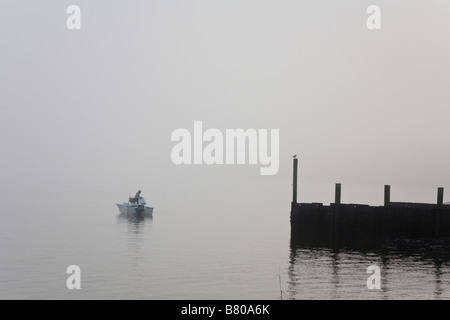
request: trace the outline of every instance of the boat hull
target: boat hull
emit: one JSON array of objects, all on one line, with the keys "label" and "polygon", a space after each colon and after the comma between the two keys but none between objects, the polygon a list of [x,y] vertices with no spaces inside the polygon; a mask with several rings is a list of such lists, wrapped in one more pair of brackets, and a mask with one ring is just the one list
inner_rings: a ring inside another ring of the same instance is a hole
[{"label": "boat hull", "polygon": [[117,204],[117,208],[118,207],[121,214],[128,215],[140,215],[151,216],[153,212],[154,207],[148,207],[146,206],[142,209],[138,209],[137,206],[130,206],[121,204]]}]

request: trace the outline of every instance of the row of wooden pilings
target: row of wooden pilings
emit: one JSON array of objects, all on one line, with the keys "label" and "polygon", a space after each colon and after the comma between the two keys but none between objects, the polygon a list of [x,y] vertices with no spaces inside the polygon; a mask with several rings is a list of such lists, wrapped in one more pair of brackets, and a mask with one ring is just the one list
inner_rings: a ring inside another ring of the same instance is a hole
[{"label": "row of wooden pilings", "polygon": [[[294,204],[298,202],[297,197],[297,188],[298,162],[298,158],[294,158],[293,167],[293,199],[292,201]],[[391,185],[384,185],[384,206],[389,206],[391,202],[391,195],[390,197],[391,189]],[[335,205],[341,205],[341,184],[336,182],[335,187]],[[437,191],[437,206],[442,208],[443,204],[444,194],[444,187],[439,187]]]},{"label": "row of wooden pilings", "polygon": [[342,187],[340,183],[335,184],[335,202],[328,206],[321,203],[299,203],[297,196],[298,159],[294,158],[293,176],[293,189],[291,213],[291,240],[303,244],[324,246],[369,247],[377,247],[396,239],[417,239],[450,237],[450,205],[444,205],[444,188],[438,188],[436,204],[432,204],[408,202],[391,202],[391,188],[388,184],[384,188],[384,205],[378,206],[372,206],[361,204],[345,204],[341,203]]}]

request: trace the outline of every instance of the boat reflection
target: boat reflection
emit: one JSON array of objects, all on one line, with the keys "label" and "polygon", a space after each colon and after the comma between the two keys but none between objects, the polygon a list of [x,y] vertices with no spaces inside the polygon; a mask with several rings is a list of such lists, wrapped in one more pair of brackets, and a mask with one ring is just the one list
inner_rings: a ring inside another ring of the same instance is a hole
[{"label": "boat reflection", "polygon": [[153,221],[152,215],[142,215],[119,214],[117,217],[118,222],[123,224],[127,223],[127,232],[131,237],[131,239],[138,240],[141,238],[141,235],[144,231]]},{"label": "boat reflection", "polygon": [[120,221],[126,221],[130,223],[138,223],[136,224],[142,223],[149,222],[153,221],[153,216],[151,215],[131,214],[125,214],[121,213],[117,215],[117,219]]}]

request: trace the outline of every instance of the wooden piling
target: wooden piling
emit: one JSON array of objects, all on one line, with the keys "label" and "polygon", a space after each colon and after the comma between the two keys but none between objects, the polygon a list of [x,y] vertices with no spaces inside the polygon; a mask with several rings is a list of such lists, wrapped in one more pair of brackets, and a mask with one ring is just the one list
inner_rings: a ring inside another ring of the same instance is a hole
[{"label": "wooden piling", "polygon": [[340,205],[341,203],[341,185],[340,183],[336,183],[335,188],[335,203],[336,205]]},{"label": "wooden piling", "polygon": [[438,189],[437,200],[437,209],[434,216],[435,227],[434,232],[434,236],[437,238],[439,238],[440,234],[440,229],[442,213],[443,205],[444,188],[443,187],[439,187]]},{"label": "wooden piling", "polygon": [[297,204],[297,182],[298,164],[298,159],[296,158],[294,158],[293,163],[293,201],[292,199],[293,204]]},{"label": "wooden piling", "polygon": [[340,222],[340,214],[341,194],[341,184],[336,182],[335,187],[335,197],[334,218],[334,222],[333,235],[334,245],[335,249],[339,247],[339,242],[340,226],[339,228]]},{"label": "wooden piling", "polygon": [[391,191],[390,185],[385,185],[384,192],[384,205],[385,207],[389,206],[390,202],[390,189]]},{"label": "wooden piling", "polygon": [[438,188],[437,205],[439,208],[443,206],[444,190],[443,186]]}]

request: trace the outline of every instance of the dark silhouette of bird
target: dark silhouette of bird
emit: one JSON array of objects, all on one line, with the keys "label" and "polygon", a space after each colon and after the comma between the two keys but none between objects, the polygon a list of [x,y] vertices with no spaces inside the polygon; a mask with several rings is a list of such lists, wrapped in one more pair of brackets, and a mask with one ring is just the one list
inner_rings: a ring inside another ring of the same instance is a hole
[{"label": "dark silhouette of bird", "polygon": [[297,158],[297,154],[296,154],[291,158]]}]

